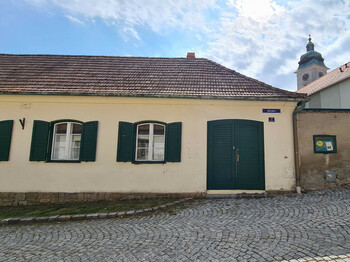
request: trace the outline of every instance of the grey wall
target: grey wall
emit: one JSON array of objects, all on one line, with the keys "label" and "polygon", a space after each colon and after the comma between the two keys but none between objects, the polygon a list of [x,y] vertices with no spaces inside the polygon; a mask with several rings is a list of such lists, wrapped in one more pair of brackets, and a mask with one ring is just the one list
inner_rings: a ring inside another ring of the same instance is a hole
[{"label": "grey wall", "polygon": [[339,83],[325,89],[319,92],[309,96],[310,101],[307,103],[306,108],[322,108],[345,109],[350,109],[350,78],[349,78]]}]

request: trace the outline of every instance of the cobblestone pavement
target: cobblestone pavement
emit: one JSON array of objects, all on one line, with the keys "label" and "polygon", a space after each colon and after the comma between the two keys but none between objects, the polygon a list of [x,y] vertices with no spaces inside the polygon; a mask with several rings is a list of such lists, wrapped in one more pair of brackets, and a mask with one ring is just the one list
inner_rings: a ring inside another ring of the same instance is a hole
[{"label": "cobblestone pavement", "polygon": [[280,196],[257,199],[227,199],[197,200],[186,204],[187,208],[178,208],[173,212],[164,212],[151,215],[121,219],[109,219],[47,224],[12,225],[0,227],[0,261],[7,261],[280,261],[284,260],[297,261],[350,261],[350,190],[316,192],[299,195]]}]

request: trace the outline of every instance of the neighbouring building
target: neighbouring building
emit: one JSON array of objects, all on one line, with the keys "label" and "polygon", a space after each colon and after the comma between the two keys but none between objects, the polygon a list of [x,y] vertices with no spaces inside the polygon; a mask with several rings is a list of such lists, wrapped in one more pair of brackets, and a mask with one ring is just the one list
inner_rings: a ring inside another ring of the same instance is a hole
[{"label": "neighbouring building", "polygon": [[244,192],[289,191],[295,189],[292,114],[298,102],[304,100],[305,95],[279,89],[243,75],[207,59],[197,57],[192,53],[186,58],[164,58],[48,55],[0,55],[0,205],[23,205],[41,202],[59,202],[159,196],[189,196],[202,197],[208,194]]},{"label": "neighbouring building", "polygon": [[[322,55],[318,53],[317,58],[309,61],[314,61],[312,65],[309,64],[305,67],[299,63],[303,71],[297,70],[298,77],[298,93],[306,93],[308,101],[305,106],[305,109],[297,115],[298,130],[299,162],[299,168],[301,179],[301,186],[306,190],[314,190],[327,188],[346,187],[350,187],[350,77],[350,62],[346,63],[327,74],[324,73],[326,69],[323,63]],[[313,79],[310,83],[305,86],[300,88],[301,83],[299,79],[303,79],[302,74],[313,70],[318,70],[324,75],[317,79]]]},{"label": "neighbouring building", "polygon": [[328,109],[350,109],[350,62],[348,62],[335,69],[321,78],[313,82],[297,91],[297,92],[302,93],[307,93],[309,101],[306,104],[305,108]]}]

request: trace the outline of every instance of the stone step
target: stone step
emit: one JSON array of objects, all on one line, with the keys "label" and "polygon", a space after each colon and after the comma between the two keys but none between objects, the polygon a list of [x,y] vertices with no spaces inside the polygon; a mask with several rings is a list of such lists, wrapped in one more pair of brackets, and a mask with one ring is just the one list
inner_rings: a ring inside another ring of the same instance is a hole
[{"label": "stone step", "polygon": [[218,199],[235,198],[264,198],[266,197],[266,193],[265,192],[263,193],[247,193],[229,194],[207,194],[206,197],[208,199]]}]

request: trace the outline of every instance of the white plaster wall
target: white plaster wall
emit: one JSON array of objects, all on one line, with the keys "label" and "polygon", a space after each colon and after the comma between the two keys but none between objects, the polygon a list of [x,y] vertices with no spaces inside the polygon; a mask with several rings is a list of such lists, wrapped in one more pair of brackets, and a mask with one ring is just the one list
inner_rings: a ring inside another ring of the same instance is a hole
[{"label": "white plaster wall", "polygon": [[[207,139],[207,121],[222,119],[244,119],[264,121],[265,149],[265,174],[267,190],[290,190],[294,185],[294,165],[292,125],[292,113],[297,103],[291,102],[224,101],[220,100],[178,99],[100,97],[26,96],[0,95],[0,120],[14,120],[14,124],[10,154],[10,160],[6,162],[0,162],[0,192],[157,192],[161,193],[170,192],[206,192],[206,161]],[[82,121],[99,121],[97,145],[96,162],[68,163],[29,162],[29,156],[33,124],[34,120],[54,121],[60,119],[74,119]],[[155,120],[167,122],[182,122],[182,159],[180,163],[153,164],[136,164],[116,162],[118,126],[119,121],[137,122],[143,120]],[[282,114],[268,114],[262,113],[262,108],[281,108]],[[26,118],[25,130],[22,130],[18,119]],[[269,116],[276,117],[276,122],[272,123],[267,121]]]}]

